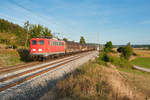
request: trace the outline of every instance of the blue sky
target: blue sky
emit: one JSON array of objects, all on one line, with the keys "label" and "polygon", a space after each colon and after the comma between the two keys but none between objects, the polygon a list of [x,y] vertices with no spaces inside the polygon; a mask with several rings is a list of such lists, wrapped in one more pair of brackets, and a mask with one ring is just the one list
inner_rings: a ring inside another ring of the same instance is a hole
[{"label": "blue sky", "polygon": [[97,43],[99,39],[100,44],[101,43],[105,43],[107,41],[112,41],[114,45],[115,44],[125,44],[129,42],[133,44],[150,44],[150,0],[0,0],[0,17],[21,25],[23,26],[23,23],[28,20],[33,24],[41,24],[51,29],[53,31],[51,32],[60,33],[62,34],[58,36],[60,37],[66,37],[70,39],[71,40],[79,41],[80,37],[80,36],[84,36],[87,42],[90,42]]}]

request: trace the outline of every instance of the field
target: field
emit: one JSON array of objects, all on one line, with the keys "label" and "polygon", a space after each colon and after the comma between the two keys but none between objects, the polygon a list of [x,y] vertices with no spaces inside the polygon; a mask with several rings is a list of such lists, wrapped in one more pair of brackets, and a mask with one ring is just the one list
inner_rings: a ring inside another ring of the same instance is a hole
[{"label": "field", "polygon": [[150,57],[150,50],[146,50],[137,48],[132,50],[137,54],[138,57]]},{"label": "field", "polygon": [[138,55],[136,56],[131,57],[131,59],[130,59],[132,64],[143,67],[148,68],[150,68],[150,50],[146,50],[137,48],[132,50],[134,50],[134,52]]},{"label": "field", "polygon": [[133,64],[141,67],[150,68],[150,58],[145,58],[147,57],[143,58],[136,58],[130,62],[134,63]]},{"label": "field", "polygon": [[[136,57],[150,57],[150,50],[146,49],[148,50],[141,48],[133,48],[134,53],[138,54],[137,55]],[[117,50],[117,48],[113,48],[113,49],[115,53],[112,54],[117,55],[119,54],[116,54]],[[135,58],[135,57],[134,56],[134,58]]]}]

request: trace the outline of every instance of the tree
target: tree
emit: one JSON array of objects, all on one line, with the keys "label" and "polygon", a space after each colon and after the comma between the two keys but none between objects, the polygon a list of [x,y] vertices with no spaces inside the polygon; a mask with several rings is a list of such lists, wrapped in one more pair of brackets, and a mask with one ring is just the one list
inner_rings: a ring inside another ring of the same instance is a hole
[{"label": "tree", "polygon": [[128,60],[133,53],[132,47],[131,46],[129,42],[124,48],[123,46],[122,53],[122,57],[123,57]]},{"label": "tree", "polygon": [[[11,35],[14,37],[9,38],[8,37],[6,41],[4,38],[5,37],[0,37],[0,42],[1,42],[11,45],[21,46],[25,46],[25,47],[29,46],[30,43],[29,40],[34,37],[52,37],[51,30],[50,30],[46,27],[41,26],[43,25],[37,24],[39,25],[30,24],[29,21],[27,21],[24,23],[24,27],[18,26],[20,25],[14,24],[13,23],[6,21],[8,20],[0,19],[0,33],[3,35],[5,35],[7,32],[8,36],[12,36]],[[13,39],[13,43],[12,41]]]},{"label": "tree", "polygon": [[63,38],[64,41],[68,41],[68,39],[67,38]]},{"label": "tree", "polygon": [[37,25],[32,25],[30,26],[31,38],[36,37],[52,37],[51,29],[50,31],[47,27],[43,27],[43,26],[39,24]]},{"label": "tree", "polygon": [[51,33],[51,29],[50,31],[46,26],[44,29],[43,27],[43,36],[46,37],[53,37]]},{"label": "tree", "polygon": [[123,49],[123,47],[120,47],[116,50],[120,53],[121,53]]},{"label": "tree", "polygon": [[26,32],[26,36],[25,47],[27,47],[27,45],[29,34],[30,25],[29,21],[28,21],[24,23],[24,28]]},{"label": "tree", "polygon": [[110,41],[106,43],[105,46],[104,51],[107,52],[111,52],[113,48],[112,42]]},{"label": "tree", "polygon": [[86,43],[84,38],[85,37],[81,36],[80,41],[81,44],[85,44]]}]

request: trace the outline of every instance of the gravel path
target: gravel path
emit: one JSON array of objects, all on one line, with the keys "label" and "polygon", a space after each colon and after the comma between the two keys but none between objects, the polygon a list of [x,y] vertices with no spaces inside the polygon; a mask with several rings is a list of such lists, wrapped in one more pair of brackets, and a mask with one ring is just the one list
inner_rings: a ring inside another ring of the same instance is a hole
[{"label": "gravel path", "polygon": [[150,72],[150,69],[141,67],[134,65],[133,68],[146,72]]},{"label": "gravel path", "polygon": [[50,71],[47,73],[41,75],[37,77],[23,83],[7,90],[3,92],[0,92],[0,100],[37,100],[50,90],[56,83],[56,82],[60,79],[65,75],[70,72],[74,70],[78,67],[86,62],[91,59],[94,59],[98,54],[99,53],[95,51],[81,58],[74,61],[72,61],[69,63],[57,68],[54,70]]}]

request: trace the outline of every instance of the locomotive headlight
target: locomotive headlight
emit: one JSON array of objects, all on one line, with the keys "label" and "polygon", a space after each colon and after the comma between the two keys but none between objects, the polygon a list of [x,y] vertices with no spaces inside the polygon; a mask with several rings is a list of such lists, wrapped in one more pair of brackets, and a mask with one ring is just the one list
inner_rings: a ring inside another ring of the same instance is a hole
[{"label": "locomotive headlight", "polygon": [[42,49],[37,49],[40,51],[42,51]]},{"label": "locomotive headlight", "polygon": [[36,51],[36,49],[32,49],[32,51]]}]

